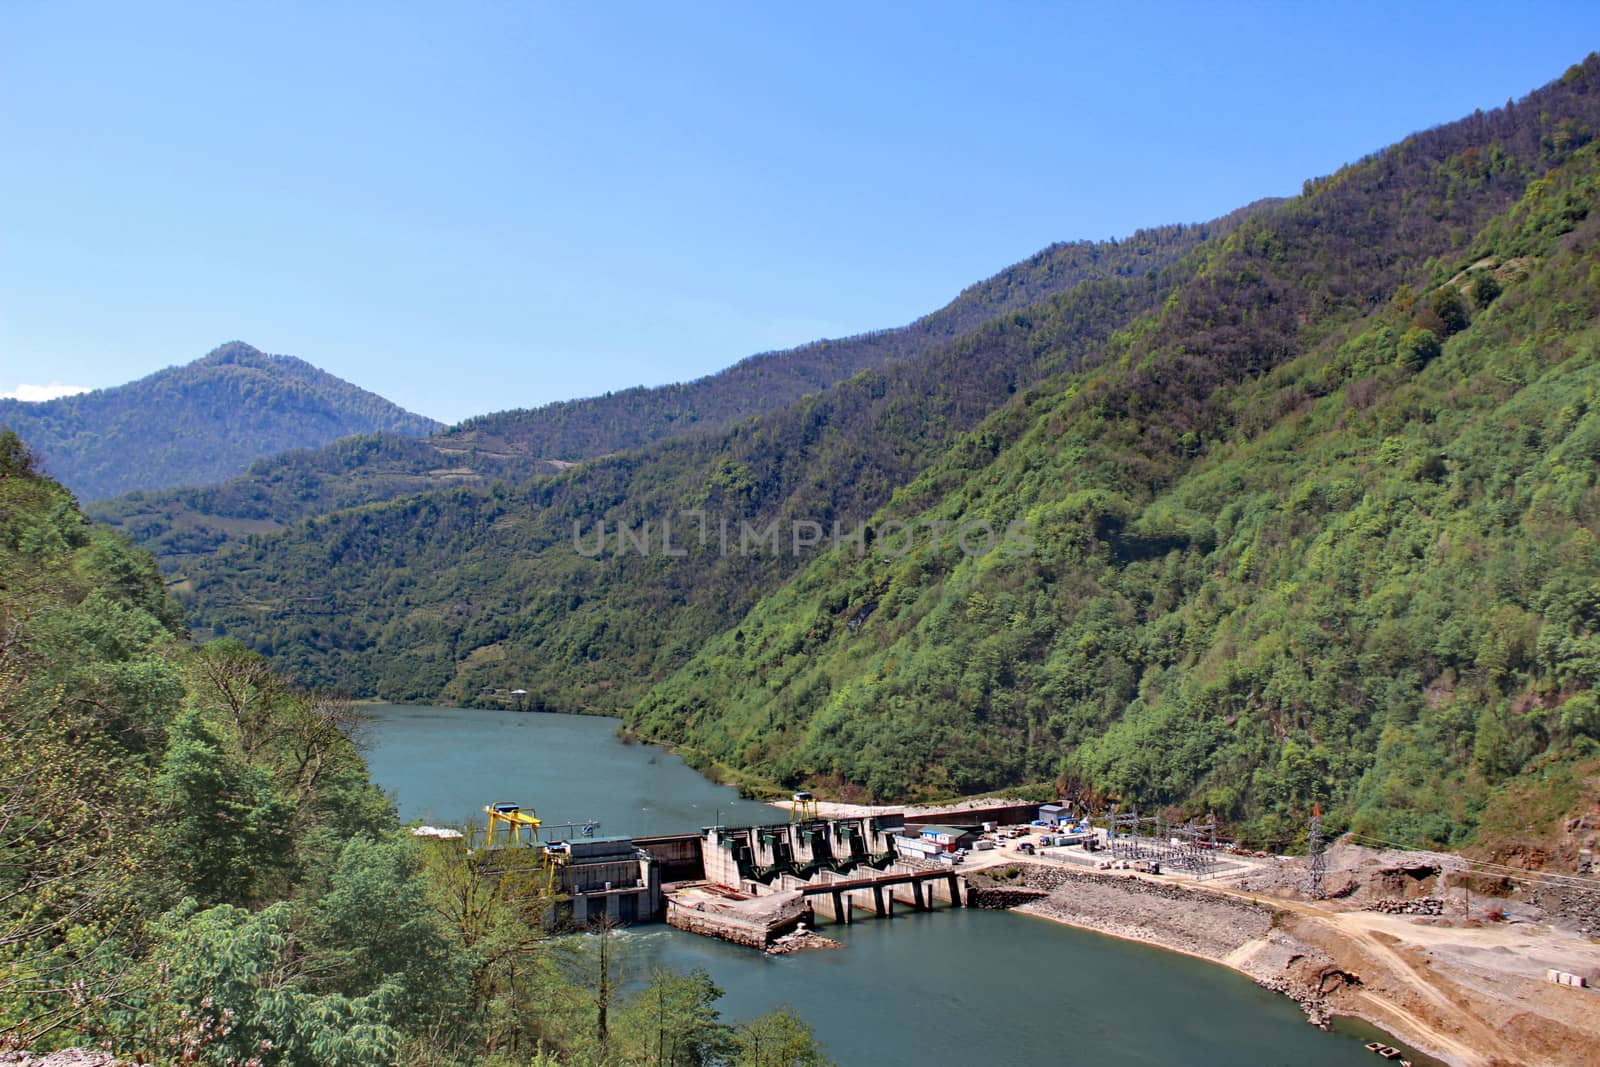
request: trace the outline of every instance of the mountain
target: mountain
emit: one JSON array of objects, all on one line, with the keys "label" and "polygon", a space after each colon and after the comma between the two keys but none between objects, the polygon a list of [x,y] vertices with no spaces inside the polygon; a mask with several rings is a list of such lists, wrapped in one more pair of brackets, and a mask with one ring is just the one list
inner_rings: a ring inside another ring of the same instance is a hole
[{"label": "mountain", "polygon": [[1592,58],[1519,106],[1428,132],[1316,183],[1281,211],[1244,223],[1163,306],[1108,345],[1098,364],[991,417],[873,518],[917,528],[1024,524],[1030,543],[979,555],[921,542],[904,556],[831,552],[763,601],[637,704],[629,725],[769,789],[810,787],[886,800],[1048,782],[1086,800],[1215,814],[1265,846],[1288,847],[1319,802],[1335,827],[1397,842],[1464,843],[1514,790],[1538,796],[1518,818],[1548,826],[1600,767],[1600,468],[1600,144],[1600,59]]},{"label": "mountain", "polygon": [[294,357],[266,354],[234,341],[187,365],[166,369],[129,384],[39,403],[0,400],[0,424],[16,431],[41,458],[44,468],[85,500],[101,499],[134,490],[218,481],[241,472],[255,459],[290,449],[317,446],[350,434],[384,431],[413,437],[433,432],[441,424],[412,413]]},{"label": "mountain", "polygon": [[1243,218],[1275,203],[1265,199],[1210,223],[1146,228],[1121,241],[1057,243],[965,291],[943,308],[906,326],[750,357],[720,372],[691,382],[622,392],[477,417],[420,442],[389,435],[368,435],[258,461],[249,471],[220,485],[133,494],[90,507],[92,516],[116,526],[157,555],[169,572],[248,534],[265,532],[338,509],[386,501],[435,489],[483,487],[498,479],[519,481],[588,459],[676,437],[721,432],[740,420],[782,408],[860,372],[918,356],[993,319],[1084,282],[1140,278],[1174,263],[1201,241],[1227,232]]},{"label": "mountain", "polygon": [[573,461],[638,447],[695,430],[721,430],[740,420],[777,409],[866,370],[917,357],[986,323],[1087,282],[1138,278],[1158,271],[1186,255],[1198,242],[1231,230],[1240,220],[1277,202],[1266,198],[1202,225],[1171,225],[1141,230],[1124,240],[1059,242],[989,278],[967,288],[946,306],[906,326],[812,343],[788,350],[755,355],[713,375],[685,383],[656,387],[638,387],[596,397],[489,415],[467,420],[444,436],[491,445],[509,444],[543,457]]},{"label": "mountain", "polygon": [[[789,553],[703,556],[671,569],[648,557],[588,560],[573,551],[573,529],[659,522],[680,509],[700,507],[759,526],[800,516],[826,524],[859,522],[1004,400],[1073,364],[1135,314],[1154,308],[1193,265],[1192,255],[1147,273],[1082,282],[1037,306],[1005,315],[910,359],[896,360],[725,431],[690,433],[587,462],[552,478],[435,492],[327,515],[184,562],[176,587],[204,631],[243,635],[309,683],[399,699],[472,699],[484,688],[527,687],[535,702],[561,708],[618,712],[803,563]],[[1194,237],[1229,231],[1232,222],[1193,229]]]},{"label": "mountain", "polygon": [[[1319,800],[1333,821],[1410,842],[1463,840],[1511,783],[1568,781],[1596,750],[1593,590],[1600,581],[1594,484],[1595,225],[1600,57],[1519,102],[1419,134],[1344,168],[1141,275],[1093,278],[731,428],[658,441],[525,484],[442,491],[324,515],[195,560],[178,587],[200,629],[241,636],[305,680],[393,698],[473,700],[484,687],[520,686],[547,707],[625,712],[633,730],[760,790],[799,786],[885,800],[1051,781],[1083,795],[1220,815],[1254,840],[1284,844]],[[1021,523],[1028,543],[969,555],[949,532],[981,520],[993,532]],[[850,530],[863,521],[885,536],[790,551],[795,523]],[[723,551],[721,521],[781,535]],[[615,537],[651,524],[649,552]],[[597,556],[583,548],[604,521],[612,540]],[[664,519],[678,520],[677,539],[662,546]]]}]

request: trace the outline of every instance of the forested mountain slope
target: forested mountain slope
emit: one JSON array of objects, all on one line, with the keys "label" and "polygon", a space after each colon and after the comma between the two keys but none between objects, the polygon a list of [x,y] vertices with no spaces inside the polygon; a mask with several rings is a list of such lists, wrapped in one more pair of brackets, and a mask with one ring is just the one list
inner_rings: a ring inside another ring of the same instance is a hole
[{"label": "forested mountain slope", "polygon": [[1060,242],[963,291],[950,304],[907,325],[750,357],[718,373],[689,382],[657,387],[638,387],[596,397],[486,415],[451,428],[444,436],[491,447],[511,445],[536,456],[573,461],[638,447],[692,430],[719,430],[745,418],[772,411],[868,369],[917,356],[991,321],[1085,282],[1135,278],[1158,271],[1181,258],[1201,242],[1230,231],[1242,219],[1275,203],[1264,199],[1207,224],[1163,226],[1139,231],[1124,240]]},{"label": "forested mountain slope", "polygon": [[84,499],[101,499],[130,491],[219,481],[243,471],[253,460],[290,449],[318,446],[350,434],[382,431],[416,437],[439,429],[438,422],[414,414],[294,357],[268,355],[234,341],[187,365],[166,369],[126,385],[40,403],[0,400],[0,426],[11,426],[40,456],[45,469]]},{"label": "forested mountain slope", "polygon": [[178,587],[202,628],[241,636],[309,682],[398,699],[471,699],[485,686],[529,689],[536,703],[573,710],[621,711],[651,682],[664,676],[805,561],[790,551],[703,551],[675,560],[628,552],[590,558],[577,551],[573,530],[641,528],[675,520],[681,537],[687,510],[700,509],[726,520],[736,543],[740,521],[762,529],[772,522],[858,523],[944,450],[957,432],[971,428],[1014,393],[1078,363],[1131,317],[1158,306],[1195,266],[1192,257],[1152,273],[1085,283],[1022,312],[1003,317],[915,359],[896,361],[720,434],[700,433],[600,459],[528,485],[434,493],[329,515],[190,562]]},{"label": "forested mountain slope", "polygon": [[457,486],[486,487],[498,479],[520,481],[562,469],[563,464],[546,461],[507,446],[488,448],[447,437],[412,438],[388,433],[350,435],[315,449],[299,449],[257,461],[244,473],[219,484],[130,493],[86,506],[91,517],[113,526],[156,555],[165,571],[181,570],[195,556],[210,553],[251,533],[261,533],[329,512]]},{"label": "forested mountain slope", "polygon": [[1567,782],[1600,755],[1600,487],[1600,155],[1595,144],[1600,64],[1594,57],[1519,106],[1426,133],[1318,183],[1277,214],[1242,225],[1163,309],[1120,334],[1099,366],[1025,398],[969,436],[877,516],[875,521],[1027,523],[1033,549],[973,557],[923,544],[904,558],[831,553],[761,604],[637,705],[631,726],[777,787],[811,786],[883,799],[1051,781],[1080,796],[1219,815],[1261,842],[1287,846],[1316,802],[1343,824],[1400,842],[1462,842],[1509,780]]},{"label": "forested mountain slope", "polygon": [[1205,240],[1229,232],[1241,219],[1274,203],[1264,200],[1208,223],[1143,229],[1124,241],[1059,243],[966,290],[946,307],[908,326],[751,357],[719,373],[692,382],[647,388],[474,418],[424,441],[375,434],[260,460],[248,472],[219,485],[130,494],[92,506],[91,515],[114,525],[157,556],[168,571],[184,568],[193,556],[214,551],[234,540],[329,512],[457,486],[483,487],[500,478],[518,482],[590,458],[673,437],[720,432],[738,420],[787,406],[807,394],[822,391],[860,371],[917,356],[1010,311],[1090,280],[1129,279],[1161,270]]}]

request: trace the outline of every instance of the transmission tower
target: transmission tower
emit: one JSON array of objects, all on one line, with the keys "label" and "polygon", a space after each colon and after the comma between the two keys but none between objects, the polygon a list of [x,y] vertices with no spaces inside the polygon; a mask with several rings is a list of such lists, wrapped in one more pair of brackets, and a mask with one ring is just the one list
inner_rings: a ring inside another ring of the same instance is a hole
[{"label": "transmission tower", "polygon": [[1321,900],[1326,898],[1325,887],[1326,861],[1320,802],[1314,805],[1308,828],[1308,864],[1305,888],[1306,895],[1312,899]]}]

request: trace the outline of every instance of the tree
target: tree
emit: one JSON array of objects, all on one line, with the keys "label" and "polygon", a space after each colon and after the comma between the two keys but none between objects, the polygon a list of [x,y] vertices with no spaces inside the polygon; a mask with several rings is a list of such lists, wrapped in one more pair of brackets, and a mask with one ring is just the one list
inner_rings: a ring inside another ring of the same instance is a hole
[{"label": "tree", "polygon": [[648,986],[628,999],[619,1011],[617,1025],[613,1027],[613,1047],[632,1063],[648,1064],[652,1067],[703,1067],[724,1062],[733,1049],[732,1028],[720,1022],[715,1005],[723,993],[700,967],[683,975],[660,967],[653,969]]},{"label": "tree", "polygon": [[9,427],[0,432],[0,478],[15,477],[32,477],[36,472],[37,462],[35,456],[24,444],[18,435]]},{"label": "tree", "polygon": [[165,850],[186,891],[207,902],[250,902],[261,879],[286,861],[292,840],[286,830],[291,808],[276,792],[265,770],[235,761],[224,753],[221,738],[193,708],[181,714],[172,727],[169,745],[156,784],[157,797],[164,803],[166,817],[160,830]]},{"label": "tree", "polygon": [[1447,337],[1465,328],[1469,323],[1466,306],[1458,289],[1453,285],[1446,285],[1434,291],[1430,301],[1430,308],[1442,324]]},{"label": "tree", "polygon": [[1411,327],[1401,338],[1397,346],[1396,365],[1402,369],[1411,372],[1419,371],[1440,354],[1441,348],[1438,336],[1433,331],[1420,327]]},{"label": "tree", "polygon": [[451,1016],[464,1005],[467,995],[468,953],[448,940],[427,903],[428,887],[412,840],[398,835],[381,841],[358,837],[344,847],[328,891],[317,900],[308,925],[312,940],[308,948],[325,987],[356,997],[385,986],[388,1009],[414,1016]]},{"label": "tree", "polygon": [[350,997],[340,993],[314,993],[307,988],[305,960],[297,951],[294,938],[294,905],[280,901],[256,913],[227,904],[199,911],[188,905],[167,916],[160,925],[162,966],[154,989],[161,1001],[146,1015],[155,1055],[222,1066],[271,1063],[292,1067],[381,1067],[395,1062],[402,1037],[395,1023],[408,1022],[394,1012],[385,989],[367,996]]},{"label": "tree", "polygon": [[1469,291],[1474,306],[1481,310],[1488,307],[1500,294],[1502,290],[1500,285],[1491,272],[1486,270],[1478,272],[1474,275]]},{"label": "tree", "polygon": [[618,951],[618,922],[603,917],[591,925],[587,935],[564,939],[558,959],[569,985],[580,989],[585,1003],[581,1013],[593,1021],[588,1036],[602,1055],[609,1052],[613,1036],[612,1015],[620,1000],[619,992],[625,983]]},{"label": "tree", "polygon": [[741,1025],[736,1034],[737,1053],[736,1067],[832,1067],[811,1029],[791,1007],[778,1008]]}]

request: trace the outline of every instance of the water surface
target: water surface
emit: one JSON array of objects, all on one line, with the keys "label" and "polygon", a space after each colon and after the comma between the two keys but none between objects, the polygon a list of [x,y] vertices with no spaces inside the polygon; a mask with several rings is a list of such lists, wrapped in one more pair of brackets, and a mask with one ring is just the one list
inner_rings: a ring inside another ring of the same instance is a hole
[{"label": "water surface", "polygon": [[590,716],[378,704],[368,709],[376,718],[364,732],[365,754],[374,780],[397,795],[401,817],[455,825],[484,822],[483,807],[492,802],[513,802],[534,808],[547,825],[599,820],[601,834],[647,835],[690,832],[721,822],[732,825],[785,821],[786,814],[767,805],[740,798],[734,788],[711,783],[670,752],[654,746],[621,743],[616,736],[618,719]]}]

